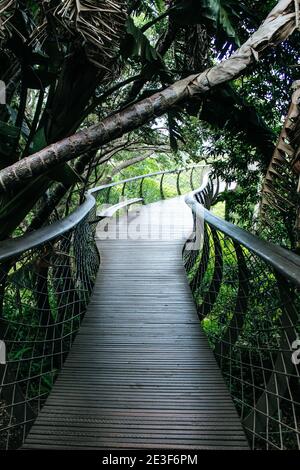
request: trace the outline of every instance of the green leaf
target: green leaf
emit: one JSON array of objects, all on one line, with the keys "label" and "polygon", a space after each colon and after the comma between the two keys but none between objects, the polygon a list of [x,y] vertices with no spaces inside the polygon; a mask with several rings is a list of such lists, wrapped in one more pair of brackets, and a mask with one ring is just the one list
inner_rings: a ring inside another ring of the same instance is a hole
[{"label": "green leaf", "polygon": [[218,19],[219,24],[222,28],[228,37],[229,37],[233,38],[238,46],[240,46],[240,42],[235,30],[230,21],[227,11],[221,6],[220,9]]},{"label": "green leaf", "polygon": [[30,146],[30,154],[33,154],[41,150],[47,146],[47,143],[44,128],[42,128],[38,130],[34,136],[34,137]]},{"label": "green leaf", "polygon": [[[17,117],[17,113],[16,109],[15,109],[7,104],[5,106],[9,116],[9,120],[13,125],[16,121]],[[28,126],[24,119],[22,122],[21,129],[21,134],[26,138],[28,138],[30,133],[29,127]]]},{"label": "green leaf", "polygon": [[152,47],[147,37],[143,33],[134,23],[133,19],[129,17],[126,22],[126,34],[121,44],[121,53],[124,58],[129,58],[139,59],[143,62],[152,62],[160,59],[154,47]]},{"label": "green leaf", "polygon": [[155,4],[157,9],[160,14],[164,12],[165,10],[165,4],[164,0],[155,0]]},{"label": "green leaf", "polygon": [[36,278],[36,274],[34,266],[34,262],[30,263],[22,266],[18,269],[15,271],[11,271],[8,277],[9,282],[24,288],[26,288],[30,290],[35,286]]},{"label": "green leaf", "polygon": [[177,23],[185,25],[205,23],[217,33],[225,33],[226,37],[233,39],[238,46],[240,43],[237,34],[234,28],[230,17],[234,15],[236,16],[236,12],[227,4],[227,0],[187,0],[184,2],[178,0],[178,4],[175,10],[171,15]]},{"label": "green leaf", "polygon": [[195,24],[200,24],[204,22],[204,20],[208,20],[216,27],[219,9],[220,7],[220,0],[187,0],[183,3],[181,0],[177,0],[177,5],[175,9],[171,14],[171,15],[178,24],[186,25]]},{"label": "green leaf", "polygon": [[[17,145],[20,133],[20,128],[7,123],[0,120],[0,153],[6,157],[11,157],[15,150]],[[1,164],[4,162],[0,162],[0,166]]]},{"label": "green leaf", "polygon": [[13,361],[19,360],[25,356],[26,354],[27,353],[31,351],[31,347],[22,346],[19,350],[11,352],[10,355],[10,360],[15,360]]},{"label": "green leaf", "polygon": [[201,9],[201,13],[200,13],[203,17],[212,21],[217,26],[220,9],[221,5],[220,4],[220,0],[201,0],[202,7]]}]

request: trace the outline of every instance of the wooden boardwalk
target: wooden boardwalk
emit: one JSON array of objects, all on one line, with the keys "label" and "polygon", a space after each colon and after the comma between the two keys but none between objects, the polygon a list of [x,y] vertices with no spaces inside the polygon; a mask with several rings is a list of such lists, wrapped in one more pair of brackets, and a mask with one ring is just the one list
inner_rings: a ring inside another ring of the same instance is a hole
[{"label": "wooden boardwalk", "polygon": [[[239,419],[212,352],[201,329],[182,262],[182,249],[184,241],[191,231],[192,223],[190,212],[181,198],[142,207],[138,216],[130,218],[132,224],[140,223],[141,240],[125,240],[126,227],[121,218],[119,225],[119,237],[115,240],[98,240],[102,262],[89,308],[71,352],[45,405],[27,438],[24,448],[39,449],[128,449],[145,448],[200,449],[244,449],[248,447]],[[151,225],[151,237],[147,234]],[[98,236],[104,232],[99,229]]]}]

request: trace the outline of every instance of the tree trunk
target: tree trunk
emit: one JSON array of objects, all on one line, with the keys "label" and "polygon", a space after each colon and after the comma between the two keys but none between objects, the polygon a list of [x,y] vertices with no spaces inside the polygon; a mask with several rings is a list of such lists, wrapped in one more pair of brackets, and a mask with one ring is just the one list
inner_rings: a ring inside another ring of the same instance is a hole
[{"label": "tree trunk", "polygon": [[[55,188],[50,198],[40,207],[35,216],[32,220],[26,231],[26,233],[39,229],[48,219],[63,198],[71,188],[73,184],[65,184],[59,183]],[[76,172],[80,175],[84,172],[87,164],[92,157],[89,153],[88,153],[81,156],[79,160],[76,163],[74,168]]]},{"label": "tree trunk", "polygon": [[177,104],[189,98],[196,99],[214,87],[227,82],[241,75],[249,66],[259,59],[263,52],[284,40],[296,30],[295,0],[281,0],[268,16],[257,32],[252,35],[231,57],[217,65],[199,74],[193,75],[176,83],[162,91],[126,109],[107,118],[100,123],[52,145],[35,154],[24,159],[5,169],[0,172],[0,192],[5,192],[22,186],[32,178],[46,173],[60,163],[70,161],[85,152],[103,145],[142,125],[156,117],[160,116]]}]

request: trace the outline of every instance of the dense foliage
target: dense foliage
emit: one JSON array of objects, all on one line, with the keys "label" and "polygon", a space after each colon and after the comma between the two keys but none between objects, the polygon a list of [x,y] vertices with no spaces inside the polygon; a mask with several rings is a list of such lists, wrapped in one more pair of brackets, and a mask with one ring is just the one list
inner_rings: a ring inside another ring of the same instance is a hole
[{"label": "dense foliage", "polygon": [[[105,1],[63,1],[1,0],[0,5],[0,78],[7,86],[7,104],[0,107],[0,156],[2,169],[46,146],[104,118],[188,75],[199,72],[227,57],[257,29],[277,1],[196,0],[112,0],[107,10]],[[55,210],[62,214],[67,200],[67,207],[77,204],[87,187],[116,176],[128,163],[128,169],[144,160],[141,170],[148,172],[154,153],[158,169],[169,168],[188,162],[210,161],[216,174],[228,182],[237,182],[236,191],[223,193],[226,204],[226,217],[249,228],[253,228],[262,182],[274,150],[274,145],[288,107],[291,85],[298,75],[298,47],[299,35],[297,31],[239,79],[216,88],[199,100],[187,101],[173,108],[164,116],[99,149],[84,154],[36,179],[24,188],[2,196],[0,216],[2,238],[44,225]],[[288,237],[282,236],[281,242],[289,245]]]},{"label": "dense foliage", "polygon": [[[144,100],[144,109],[157,91],[164,93],[170,86],[191,75],[206,71],[229,58],[257,29],[277,2],[273,0],[112,0],[0,0],[0,81],[6,85],[6,104],[0,104],[0,241],[27,233],[68,214],[83,201],[86,190],[101,184],[134,176],[206,162],[211,165],[215,176],[228,183],[228,188],[220,194],[215,212],[229,220],[293,250],[300,249],[300,219],[298,183],[300,171],[299,158],[300,138],[298,114],[283,142],[292,150],[293,165],[286,165],[284,172],[276,171],[275,206],[266,225],[259,203],[267,170],[274,159],[274,151],[291,99],[291,86],[297,78],[300,65],[298,53],[299,30],[276,47],[268,47],[268,55],[262,58],[254,48],[252,60],[234,80],[224,80],[199,95],[186,93],[161,112],[163,99],[157,107],[156,119],[141,122],[131,106]],[[9,357],[22,375],[39,376],[39,364],[27,343],[31,341],[25,325],[39,327],[41,319],[50,328],[63,315],[69,315],[70,327],[64,327],[68,345],[72,343],[74,323],[70,305],[77,302],[77,285],[70,274],[93,236],[88,237],[90,224],[83,242],[77,244],[77,260],[71,250],[69,259],[65,256],[72,244],[68,235],[55,252],[57,270],[49,270],[49,259],[42,252],[27,260],[15,260],[2,266],[1,283],[1,318],[12,324],[10,335],[16,338]],[[204,295],[209,283],[215,296],[213,315],[203,315],[203,326],[208,335],[220,339],[236,305],[238,257],[251,256],[246,250],[237,251],[236,244],[222,240],[225,271],[229,281],[216,290],[210,280],[214,276],[216,255],[213,248],[204,281]],[[253,295],[247,315],[245,335],[240,338],[244,346],[255,349],[259,332],[264,331],[266,319],[271,324],[270,345],[279,338],[281,311],[274,302],[275,277],[256,261],[253,265]],[[47,150],[35,158],[41,170],[34,176],[26,158],[54,145],[53,149],[80,130],[82,138],[98,126],[115,126],[117,138],[106,139],[104,145],[86,145],[83,149],[70,138],[68,163],[55,162],[55,169],[47,167]],[[49,369],[29,391],[30,397],[48,394],[59,365],[44,361],[41,340],[35,352],[44,367]],[[144,185],[146,203],[161,197],[159,179],[151,178]],[[16,186],[6,187],[2,182],[2,172],[6,169],[9,181],[17,180],[15,165],[24,162],[26,177]],[[203,305],[200,280],[195,277],[196,268],[189,272],[190,282],[194,283],[196,304]],[[177,194],[176,176],[172,174],[165,194],[168,198]],[[0,402],[0,429],[8,424],[7,404]],[[123,190],[122,185],[111,190],[109,202],[116,202]],[[128,184],[125,191],[128,196],[138,196],[140,187]],[[123,133],[120,117],[127,112],[132,119]],[[16,447],[21,436],[12,435]],[[276,196],[284,194],[284,205]],[[295,5],[292,1],[288,11],[294,11]],[[244,372],[245,383],[252,379]],[[61,308],[59,297],[66,301]],[[247,389],[246,398],[253,393]],[[233,393],[238,386],[232,383]],[[67,281],[62,285],[63,275]]]}]

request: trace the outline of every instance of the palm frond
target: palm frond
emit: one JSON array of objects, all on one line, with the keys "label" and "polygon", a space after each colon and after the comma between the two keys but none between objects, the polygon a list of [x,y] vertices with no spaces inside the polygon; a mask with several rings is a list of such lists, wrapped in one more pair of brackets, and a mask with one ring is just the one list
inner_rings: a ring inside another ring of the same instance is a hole
[{"label": "palm frond", "polygon": [[126,14],[126,4],[125,0],[62,0],[53,13],[53,14],[70,33],[74,35],[79,35],[83,38],[87,56],[89,60],[101,69],[109,69],[111,60],[115,57],[125,28]]},{"label": "palm frond", "polygon": [[10,20],[14,13],[16,8],[17,2],[16,0],[2,0],[0,4],[0,40],[4,38],[8,35],[10,35]]}]

